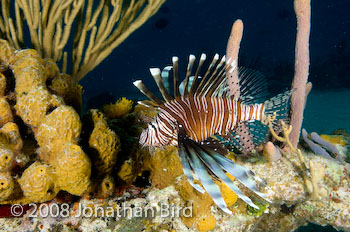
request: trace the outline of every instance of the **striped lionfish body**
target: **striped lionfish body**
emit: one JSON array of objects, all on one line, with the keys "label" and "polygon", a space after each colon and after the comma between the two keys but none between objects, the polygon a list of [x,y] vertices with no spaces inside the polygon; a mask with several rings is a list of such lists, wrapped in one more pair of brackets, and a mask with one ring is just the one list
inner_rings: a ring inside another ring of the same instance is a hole
[{"label": "striped lionfish body", "polygon": [[[277,119],[282,119],[287,117],[289,106],[290,90],[263,102],[259,102],[266,91],[266,86],[261,74],[247,69],[236,69],[236,63],[225,60],[225,55],[220,61],[217,53],[202,76],[200,72],[203,65],[206,60],[206,55],[202,53],[196,69],[192,75],[195,57],[191,54],[184,79],[179,86],[178,75],[178,57],[173,57],[171,66],[166,67],[162,70],[155,68],[149,69],[165,101],[159,99],[150,91],[146,87],[140,79],[133,84],[152,101],[152,103],[140,102],[153,107],[158,107],[159,113],[143,132],[140,137],[140,145],[156,147],[170,145],[178,146],[179,157],[188,181],[195,189],[202,193],[207,191],[217,205],[226,213],[232,214],[221,196],[220,190],[213,180],[213,177],[221,180],[244,201],[251,206],[258,209],[256,205],[246,196],[239,189],[228,177],[226,173],[231,174],[237,180],[263,199],[269,201],[264,194],[258,191],[255,183],[263,181],[252,173],[253,172],[225,157],[227,152],[226,147],[240,147],[244,146],[238,138],[237,130],[243,125],[249,126],[251,135],[243,139],[253,138],[256,145],[264,142],[268,129],[261,123],[269,115],[275,114]],[[234,72],[238,70],[239,76],[240,97],[236,99],[230,96],[228,89],[227,76]],[[172,69],[172,80],[173,94],[170,93],[169,75]],[[195,176],[201,181],[202,186],[194,183]]]},{"label": "striped lionfish body", "polygon": [[220,97],[203,97],[196,96],[192,97],[183,97],[175,99],[162,105],[159,113],[153,123],[149,125],[149,129],[144,131],[143,132],[140,138],[140,144],[151,146],[177,145],[177,133],[178,135],[177,125],[183,125],[185,132],[188,136],[188,137],[196,142],[202,142],[206,140],[214,134],[225,135],[234,130],[239,124],[241,122],[253,120],[262,120],[264,117],[264,104],[245,105],[238,100]]}]

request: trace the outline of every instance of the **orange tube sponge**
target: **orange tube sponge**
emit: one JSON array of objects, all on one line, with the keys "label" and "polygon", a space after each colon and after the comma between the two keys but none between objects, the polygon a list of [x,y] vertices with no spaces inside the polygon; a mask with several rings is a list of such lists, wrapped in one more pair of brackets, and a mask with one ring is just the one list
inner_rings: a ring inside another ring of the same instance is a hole
[{"label": "orange tube sponge", "polygon": [[59,190],[55,184],[55,172],[53,168],[48,165],[43,164],[37,161],[28,167],[23,173],[20,179],[19,178],[19,183],[23,192],[24,196],[33,202],[42,202],[51,200],[55,197]]}]

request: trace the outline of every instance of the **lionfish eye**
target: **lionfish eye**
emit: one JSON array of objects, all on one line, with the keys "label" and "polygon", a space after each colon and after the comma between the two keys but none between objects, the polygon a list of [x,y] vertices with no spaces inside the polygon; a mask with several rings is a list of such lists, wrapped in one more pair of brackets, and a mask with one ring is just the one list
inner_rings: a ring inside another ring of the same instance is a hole
[{"label": "lionfish eye", "polygon": [[154,123],[150,123],[150,124],[154,130],[156,130],[156,126],[154,125],[152,124]]}]

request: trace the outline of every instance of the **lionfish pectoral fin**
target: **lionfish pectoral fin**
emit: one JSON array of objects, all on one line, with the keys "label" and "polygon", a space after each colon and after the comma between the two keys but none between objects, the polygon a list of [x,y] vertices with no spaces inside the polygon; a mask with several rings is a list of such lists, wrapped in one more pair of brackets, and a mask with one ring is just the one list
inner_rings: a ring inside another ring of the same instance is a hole
[{"label": "lionfish pectoral fin", "polygon": [[262,198],[270,203],[271,203],[271,201],[267,199],[265,194],[258,191],[255,181],[259,182],[263,181],[258,177],[250,170],[249,169],[237,164],[231,160],[227,158],[222,156],[214,151],[207,150],[207,152],[223,169],[233,176],[244,185],[249,189]]},{"label": "lionfish pectoral fin", "polygon": [[191,161],[190,162],[193,169],[200,181],[204,188],[212,198],[216,205],[224,211],[225,213],[232,214],[232,212],[228,209],[226,204],[221,194],[220,189],[216,183],[215,185],[215,183],[210,175],[207,170],[207,168],[201,159],[197,149],[193,144],[194,143],[191,139],[191,141],[186,141],[185,143],[185,147],[188,152]]},{"label": "lionfish pectoral fin", "polygon": [[221,180],[233,191],[237,194],[237,196],[249,205],[257,209],[259,209],[259,207],[254,204],[251,199],[243,194],[240,190],[230,179],[225,173],[216,161],[216,160],[211,157],[206,151],[197,145],[193,145],[196,147],[198,152],[199,156],[203,162],[213,173],[216,176]]},{"label": "lionfish pectoral fin", "polygon": [[186,150],[183,144],[184,143],[179,143],[178,146],[178,150],[180,159],[183,169],[183,171],[188,181],[191,185],[194,188],[198,191],[203,194],[205,191],[200,185],[196,184],[194,184],[194,179],[192,173],[192,172],[188,158],[189,158]]},{"label": "lionfish pectoral fin", "polygon": [[183,165],[184,171],[184,173],[186,169],[186,172],[190,177],[189,181],[192,186],[199,191],[197,186],[193,184],[193,178],[191,174],[190,176],[191,170],[195,173],[204,188],[212,198],[216,205],[220,208],[225,212],[229,214],[233,213],[228,209],[226,204],[221,194],[220,189],[215,183],[212,178],[208,172],[207,168],[199,156],[200,156],[198,152],[198,147],[193,145],[196,143],[187,137],[181,128],[178,135],[178,144],[180,159],[184,161]]}]

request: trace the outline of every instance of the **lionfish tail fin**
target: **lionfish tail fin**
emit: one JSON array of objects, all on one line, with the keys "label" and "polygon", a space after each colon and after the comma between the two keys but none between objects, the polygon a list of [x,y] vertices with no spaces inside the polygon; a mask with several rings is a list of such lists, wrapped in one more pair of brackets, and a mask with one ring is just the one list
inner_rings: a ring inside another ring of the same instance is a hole
[{"label": "lionfish tail fin", "polygon": [[[211,196],[216,205],[228,214],[233,214],[228,208],[221,194],[220,189],[213,179],[215,177],[224,183],[233,191],[237,194],[237,196],[249,205],[259,210],[259,207],[253,203],[251,199],[244,194],[233,182],[226,174],[226,172],[232,175],[244,185],[261,197],[267,201],[270,202],[263,193],[259,192],[256,187],[255,181],[261,182],[261,179],[256,176],[248,169],[243,167],[224,157],[213,149],[212,146],[207,146],[206,143],[198,143],[190,139],[180,130],[178,140],[179,153],[184,172],[189,182],[194,188],[202,193],[205,191]],[[198,185],[194,183],[193,172],[199,180],[204,189],[204,190]]]},{"label": "lionfish tail fin", "polygon": [[266,101],[265,101],[264,105],[265,109],[264,113],[266,119],[266,116],[271,116],[275,114],[275,119],[273,123],[274,127],[278,126],[277,125],[277,120],[282,120],[288,123],[288,117],[290,106],[290,100],[291,94],[294,90],[286,90],[286,91],[275,96]]}]

